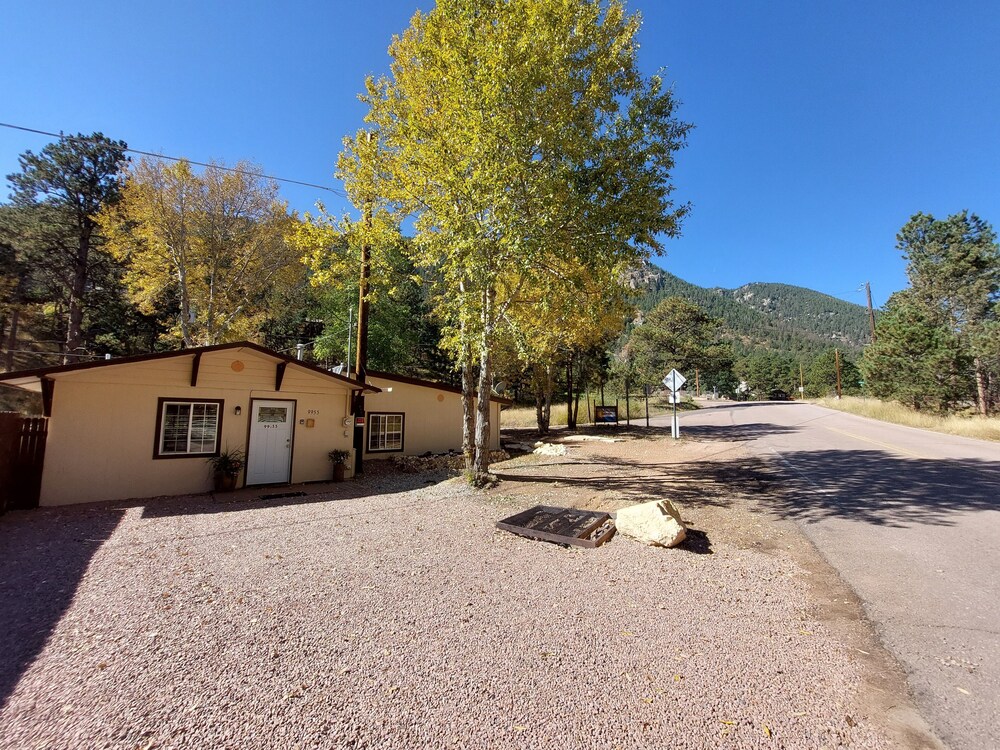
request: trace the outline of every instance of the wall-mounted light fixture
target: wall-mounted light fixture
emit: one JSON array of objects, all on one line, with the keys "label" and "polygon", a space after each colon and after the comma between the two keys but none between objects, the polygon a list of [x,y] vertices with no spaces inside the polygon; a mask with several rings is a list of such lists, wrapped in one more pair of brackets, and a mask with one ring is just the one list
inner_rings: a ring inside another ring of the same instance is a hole
[{"label": "wall-mounted light fixture", "polygon": [[240,416],[242,412],[242,409],[240,405],[236,405],[234,409],[234,413],[236,416]]}]

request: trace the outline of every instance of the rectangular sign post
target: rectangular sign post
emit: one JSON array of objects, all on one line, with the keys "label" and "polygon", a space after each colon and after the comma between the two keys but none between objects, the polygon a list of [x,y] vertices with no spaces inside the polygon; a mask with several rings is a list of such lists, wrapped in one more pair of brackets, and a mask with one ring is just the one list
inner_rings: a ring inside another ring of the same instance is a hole
[{"label": "rectangular sign post", "polygon": [[595,405],[594,418],[594,423],[618,423],[618,411],[617,406],[603,405],[599,406]]},{"label": "rectangular sign post", "polygon": [[673,404],[672,429],[672,436],[675,440],[680,438],[679,422],[677,414],[677,402],[679,399],[679,392],[686,381],[685,377],[675,369],[672,369],[662,381],[665,386],[671,391],[672,396],[671,400]]}]

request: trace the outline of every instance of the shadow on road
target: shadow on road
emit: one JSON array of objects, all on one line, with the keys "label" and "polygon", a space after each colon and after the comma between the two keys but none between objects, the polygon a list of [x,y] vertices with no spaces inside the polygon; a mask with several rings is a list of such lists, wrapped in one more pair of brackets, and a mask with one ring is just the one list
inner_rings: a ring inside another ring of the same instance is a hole
[{"label": "shadow on road", "polygon": [[757,497],[758,507],[785,518],[807,521],[838,517],[872,524],[898,526],[913,524],[951,525],[955,514],[971,511],[1000,510],[1000,461],[909,459],[878,451],[826,451],[796,452],[785,458],[738,457],[673,464],[593,457],[588,464],[592,475],[594,467],[602,470],[600,476],[582,476],[573,471],[574,462],[563,461],[544,466],[544,474],[537,474],[537,466],[522,472],[514,468],[498,473],[502,480],[578,487],[582,491],[614,491],[626,500],[643,501],[664,496],[688,506],[730,506],[739,497]]},{"label": "shadow on road", "polygon": [[688,439],[730,442],[745,442],[755,440],[763,437],[794,432],[798,429],[793,426],[785,426],[768,423],[750,423],[738,425],[701,425],[683,426],[682,431],[682,437]]},{"label": "shadow on road", "polygon": [[768,499],[774,510],[786,517],[805,520],[839,517],[875,524],[897,526],[912,524],[952,525],[953,514],[969,511],[1000,510],[1000,461],[907,459],[878,451],[847,451],[825,450],[793,453],[783,460],[783,474],[789,480],[781,492]]}]

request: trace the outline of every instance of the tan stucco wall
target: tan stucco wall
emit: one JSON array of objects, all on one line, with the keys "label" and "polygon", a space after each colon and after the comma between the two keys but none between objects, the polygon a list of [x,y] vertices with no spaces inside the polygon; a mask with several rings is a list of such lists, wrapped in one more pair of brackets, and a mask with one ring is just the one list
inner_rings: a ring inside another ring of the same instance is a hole
[{"label": "tan stucco wall", "polygon": [[[365,412],[404,412],[404,449],[402,453],[408,455],[418,455],[426,452],[441,453],[450,449],[461,450],[463,421],[461,395],[450,391],[405,383],[384,378],[369,377],[367,382],[381,389],[381,393],[366,395]],[[491,401],[491,449],[500,449],[499,420],[500,404]],[[365,440],[365,457],[376,458],[386,458],[393,454],[380,452],[371,453],[367,452],[368,434],[366,425]]]},{"label": "tan stucco wall", "polygon": [[[222,447],[247,449],[250,398],[296,400],[296,422],[293,435],[292,483],[329,479],[333,470],[326,453],[335,448],[352,449],[352,428],[343,427],[349,408],[349,387],[291,364],[286,369],[280,393],[274,391],[276,362],[255,351],[234,349],[203,353],[196,387],[190,387],[192,357],[170,358],[64,373],[56,377],[41,491],[41,505],[54,505],[204,492],[211,489],[212,481],[205,457],[153,459],[158,398],[203,398],[224,400],[222,411]],[[230,366],[237,360],[245,366],[238,373]],[[314,419],[315,427],[306,428],[305,419]],[[233,413],[237,404],[243,411],[239,417]]]}]

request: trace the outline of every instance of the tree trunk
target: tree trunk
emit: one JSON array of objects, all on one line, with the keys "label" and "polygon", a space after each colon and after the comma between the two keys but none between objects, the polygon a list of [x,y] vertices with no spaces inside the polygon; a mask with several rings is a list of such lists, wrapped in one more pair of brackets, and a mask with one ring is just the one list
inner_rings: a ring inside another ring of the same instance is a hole
[{"label": "tree trunk", "polygon": [[5,371],[10,372],[14,371],[14,351],[17,347],[17,341],[20,312],[20,304],[15,304],[12,308],[10,318],[10,327],[6,347],[7,351],[5,357]]},{"label": "tree trunk", "polygon": [[491,479],[489,472],[490,444],[490,409],[492,381],[492,355],[491,348],[493,328],[493,304],[496,296],[493,288],[483,292],[483,324],[480,345],[480,362],[475,433],[475,456],[473,474],[473,485],[478,486],[488,485]]},{"label": "tree trunk", "polygon": [[977,393],[977,402],[980,415],[984,417],[988,416],[990,412],[986,373],[981,358],[977,357],[974,360],[975,377]]},{"label": "tree trunk", "polygon": [[570,352],[567,362],[566,368],[567,390],[567,428],[570,430],[576,430],[576,416],[574,412],[573,371],[573,353]]},{"label": "tree trunk", "polygon": [[[84,299],[87,287],[90,244],[90,231],[84,231],[80,237],[77,251],[73,266],[73,280],[68,302],[68,322],[66,340],[66,354],[72,354],[82,347],[83,341],[82,333],[84,313]],[[68,364],[77,358],[64,356],[62,364]]]},{"label": "tree trunk", "polygon": [[546,430],[550,429],[551,421],[551,409],[554,387],[554,366],[551,361],[546,364],[545,371],[545,388],[543,412]]},{"label": "tree trunk", "polygon": [[183,268],[178,268],[178,277],[180,297],[180,327],[184,347],[187,348],[194,346],[194,342],[191,335],[190,322],[190,315],[191,311],[189,298],[186,281],[186,270]]},{"label": "tree trunk", "polygon": [[551,404],[553,388],[553,368],[551,363],[543,367],[537,364],[533,366],[533,386],[536,410],[536,423],[539,434],[545,435],[549,432],[551,421]]},{"label": "tree trunk", "polygon": [[463,416],[463,451],[466,477],[471,480],[475,463],[475,418],[474,395],[474,377],[470,355],[467,345],[463,345],[462,364],[462,394]]}]

